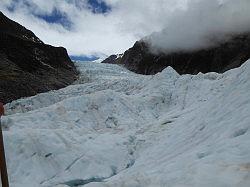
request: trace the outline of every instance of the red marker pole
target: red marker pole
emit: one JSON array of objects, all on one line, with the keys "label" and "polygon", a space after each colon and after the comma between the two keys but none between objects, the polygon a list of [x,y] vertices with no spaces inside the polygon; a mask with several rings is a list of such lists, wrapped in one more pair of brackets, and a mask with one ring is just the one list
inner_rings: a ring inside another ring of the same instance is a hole
[{"label": "red marker pole", "polygon": [[4,145],[3,138],[2,129],[1,120],[1,116],[5,115],[4,114],[4,108],[2,103],[0,103],[0,165],[1,175],[2,187],[9,187],[8,175],[7,171],[5,155]]}]

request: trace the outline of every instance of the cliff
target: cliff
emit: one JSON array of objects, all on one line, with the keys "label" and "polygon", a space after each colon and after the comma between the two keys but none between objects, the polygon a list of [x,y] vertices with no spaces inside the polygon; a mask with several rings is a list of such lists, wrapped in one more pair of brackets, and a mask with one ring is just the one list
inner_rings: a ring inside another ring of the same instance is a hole
[{"label": "cliff", "polygon": [[143,41],[137,41],[134,46],[126,51],[122,57],[116,57],[112,56],[107,59],[102,62],[107,63],[119,64],[123,65],[128,69],[134,72],[141,74],[155,74],[170,66],[176,70],[180,74],[196,74],[200,72],[204,73],[211,72],[215,72],[222,73],[230,69],[238,67],[250,58],[250,33],[235,35],[228,40],[213,47],[189,52],[183,52],[167,53],[155,54],[151,52],[147,43]]},{"label": "cliff", "polygon": [[62,88],[72,83],[77,77],[77,72],[73,63],[70,59],[65,48],[59,47],[54,47],[43,43],[34,33],[8,18],[0,12],[0,101],[6,103],[20,98],[34,95],[39,93]]}]

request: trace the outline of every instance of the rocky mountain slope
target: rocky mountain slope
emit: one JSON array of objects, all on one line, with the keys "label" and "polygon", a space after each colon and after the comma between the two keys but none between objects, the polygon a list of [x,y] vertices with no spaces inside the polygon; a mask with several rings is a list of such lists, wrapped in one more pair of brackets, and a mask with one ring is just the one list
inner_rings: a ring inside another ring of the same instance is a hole
[{"label": "rocky mountain slope", "polygon": [[29,30],[28,30],[19,24],[7,18],[4,14],[0,12],[0,101],[6,103],[19,98],[34,95],[41,92],[45,92],[54,89],[58,89],[66,86],[72,83],[77,78],[77,72],[67,53],[66,49],[59,47],[55,47],[45,44]]},{"label": "rocky mountain slope", "polygon": [[159,54],[155,54],[151,52],[147,43],[143,41],[139,41],[134,44],[134,46],[126,51],[123,56],[119,56],[111,55],[110,57],[103,61],[103,63],[122,64],[128,69],[134,72],[141,74],[154,74],[161,71],[165,68],[169,66],[173,67],[179,74],[196,74],[199,72],[207,73],[205,72],[216,72],[221,73],[227,70],[238,67],[248,59],[250,58],[250,33],[241,34],[232,36],[229,40],[225,41],[207,49],[198,50],[190,52],[178,52],[165,54],[163,53]]}]

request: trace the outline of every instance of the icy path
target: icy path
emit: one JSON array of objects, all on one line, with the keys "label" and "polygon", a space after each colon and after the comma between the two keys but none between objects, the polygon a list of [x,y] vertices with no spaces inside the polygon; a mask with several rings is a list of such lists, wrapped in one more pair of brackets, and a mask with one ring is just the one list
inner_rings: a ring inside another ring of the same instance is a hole
[{"label": "icy path", "polygon": [[250,60],[243,66],[220,75],[215,73],[179,76],[173,69],[169,68],[154,76],[147,76],[137,75],[126,70],[119,66],[95,63],[89,63],[77,64],[83,75],[75,84],[63,89],[12,102],[6,106],[8,115],[3,118],[8,167],[10,175],[11,187],[49,187],[56,186],[113,187],[178,187],[191,186],[224,187],[233,186],[246,187],[250,186]]}]

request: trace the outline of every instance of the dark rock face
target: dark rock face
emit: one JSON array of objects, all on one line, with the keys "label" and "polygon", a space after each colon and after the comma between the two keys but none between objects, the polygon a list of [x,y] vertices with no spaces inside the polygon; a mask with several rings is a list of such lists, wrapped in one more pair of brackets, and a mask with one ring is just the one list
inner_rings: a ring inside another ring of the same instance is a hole
[{"label": "dark rock face", "polygon": [[215,47],[210,48],[205,50],[199,50],[191,52],[179,52],[167,54],[158,54],[158,55],[151,53],[148,46],[145,42],[141,41],[136,42],[133,47],[126,51],[121,59],[116,59],[110,62],[111,58],[107,61],[106,59],[103,63],[107,63],[122,64],[128,69],[134,72],[141,74],[155,74],[161,71],[165,68],[169,66],[173,67],[179,74],[196,74],[200,72],[206,73],[209,72],[216,72],[221,73],[233,68],[239,67],[242,64],[248,59],[250,58],[250,33],[238,35],[233,37],[229,40],[219,44]]},{"label": "dark rock face", "polygon": [[118,54],[120,55],[112,55],[107,58],[103,61],[102,62],[102,63],[115,64],[120,64],[121,62],[120,61],[122,57],[121,58],[122,54]]},{"label": "dark rock face", "polygon": [[6,103],[20,98],[34,95],[38,93],[45,92],[50,90],[62,88],[72,83],[77,77],[77,72],[67,53],[66,49],[59,47],[55,47],[45,44],[30,31],[19,24],[7,18],[0,11],[0,101]]}]

